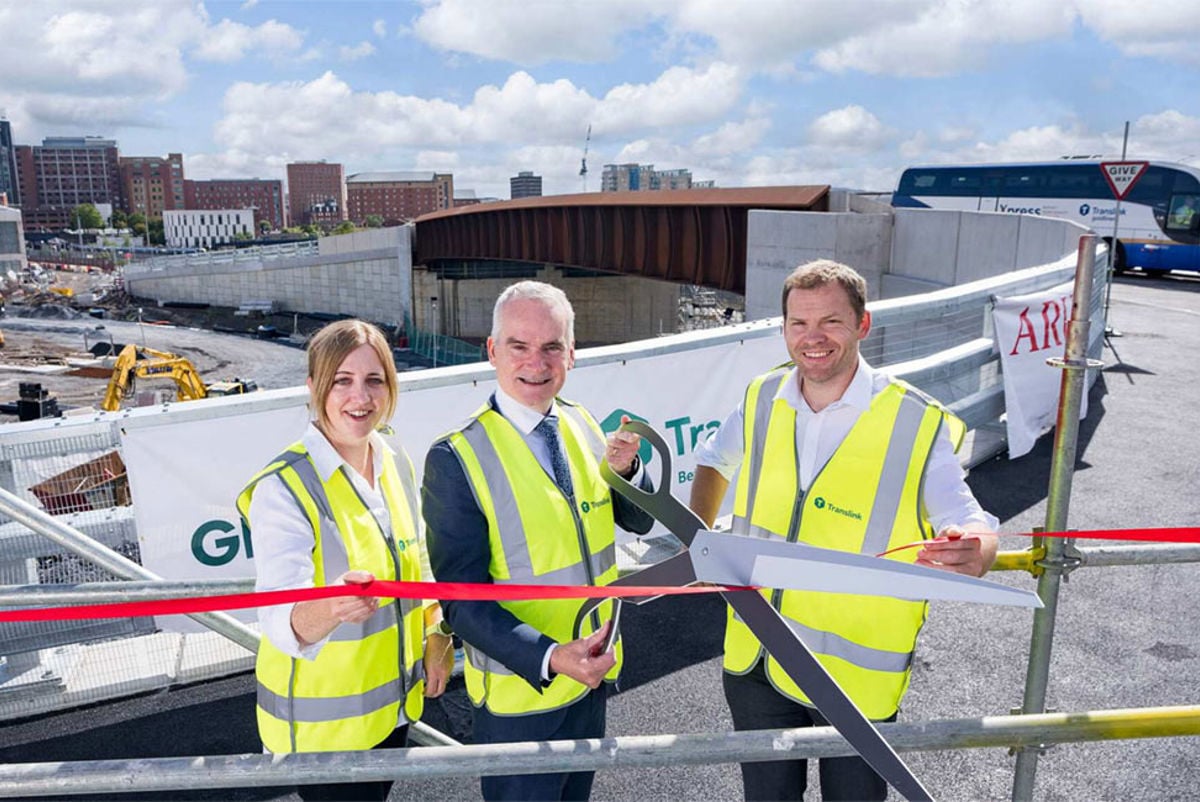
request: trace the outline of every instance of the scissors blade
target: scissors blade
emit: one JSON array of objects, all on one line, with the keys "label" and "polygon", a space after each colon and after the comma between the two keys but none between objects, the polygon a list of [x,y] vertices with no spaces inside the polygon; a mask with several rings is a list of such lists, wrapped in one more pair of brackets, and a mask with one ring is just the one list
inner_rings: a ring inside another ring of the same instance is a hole
[{"label": "scissors blade", "polygon": [[[692,563],[687,551],[683,551],[666,559],[633,573],[620,577],[608,586],[637,586],[641,585],[660,587],[685,586],[697,581]],[[582,622],[591,611],[605,601],[605,599],[585,599],[576,617],[573,631],[576,638],[580,637]],[[639,606],[660,596],[647,596],[645,597],[628,597],[622,600]]]},{"label": "scissors blade", "polygon": [[814,704],[818,710],[872,768],[907,799],[916,802],[932,802],[932,797],[874,726],[862,713],[767,600],[756,591],[739,591],[722,594],[771,655]]},{"label": "scissors blade", "polygon": [[690,552],[698,579],[721,584],[894,597],[915,600],[947,600],[1010,606],[1039,608],[1044,605],[1034,592],[943,570],[865,555],[835,551],[805,544],[755,538],[704,530],[695,537]]}]

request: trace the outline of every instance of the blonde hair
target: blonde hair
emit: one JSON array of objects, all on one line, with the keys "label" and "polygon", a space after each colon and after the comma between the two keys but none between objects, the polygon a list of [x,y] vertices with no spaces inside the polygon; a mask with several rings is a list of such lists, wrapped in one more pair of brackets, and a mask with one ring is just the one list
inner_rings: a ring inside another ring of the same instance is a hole
[{"label": "blonde hair", "polygon": [[382,365],[388,393],[388,398],[381,421],[386,424],[394,416],[398,395],[398,379],[391,350],[382,331],[373,324],[357,319],[336,321],[324,327],[311,338],[307,346],[308,358],[308,377],[312,382],[310,404],[321,427],[329,426],[324,405],[333,386],[337,371],[348,355],[362,345],[369,345],[376,353]]},{"label": "blonde hair", "polygon": [[856,322],[861,324],[866,307],[867,286],[864,278],[853,268],[829,259],[818,259],[796,267],[786,278],[782,290],[782,313],[786,321],[788,296],[793,289],[811,290],[832,284],[840,286],[845,292],[856,317]]}]

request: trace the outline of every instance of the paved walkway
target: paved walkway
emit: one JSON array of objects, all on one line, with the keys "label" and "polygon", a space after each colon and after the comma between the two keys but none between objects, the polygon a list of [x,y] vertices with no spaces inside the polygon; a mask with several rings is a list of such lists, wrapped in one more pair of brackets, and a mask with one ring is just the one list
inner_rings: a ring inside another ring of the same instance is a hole
[{"label": "paved walkway", "polygon": [[[1091,393],[1091,415],[1083,426],[1069,520],[1073,528],[1180,526],[1200,524],[1199,428],[1195,413],[1200,391],[1200,282],[1197,278],[1121,277],[1112,292],[1111,323],[1123,333],[1104,354],[1108,366]],[[1196,597],[1200,566],[1081,568],[1062,589],[1048,704],[1062,712],[1200,702],[1200,617]],[[18,762],[257,752],[251,677],[245,676],[6,726],[0,732],[0,762]],[[725,731],[731,724],[719,689],[722,607],[712,599],[676,599],[626,611],[629,662],[621,693],[610,702],[609,735]],[[901,718],[908,721],[1004,714],[1020,704],[1032,615],[1028,612],[936,603],[919,647],[912,686]],[[1193,798],[1200,738],[1067,745],[1053,748],[1041,759],[1036,792],[1038,800],[1157,800]],[[981,501],[1001,518],[1005,532],[1023,532],[1043,523],[1052,436],[1045,436],[1030,455],[1011,461],[1002,456],[974,468],[970,481]],[[742,798],[736,765],[599,773],[593,800],[734,800]],[[909,762],[939,800],[1007,799],[1011,791],[1013,759],[1002,749],[910,754]],[[478,799],[477,780],[467,778],[397,785],[391,800]],[[430,721],[463,738],[469,710],[460,688],[430,707]],[[285,788],[244,791],[182,791],[172,799],[296,799]],[[1032,578],[1004,573],[998,580],[1032,588]],[[1003,548],[1023,548],[1026,540],[1006,537]],[[157,794],[116,798],[164,798]]]}]

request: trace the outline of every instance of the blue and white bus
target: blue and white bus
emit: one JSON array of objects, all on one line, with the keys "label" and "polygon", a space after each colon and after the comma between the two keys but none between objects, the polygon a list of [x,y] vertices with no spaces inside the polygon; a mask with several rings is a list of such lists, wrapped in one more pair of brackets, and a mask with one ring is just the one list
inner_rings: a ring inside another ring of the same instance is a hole
[{"label": "blue and white bus", "polygon": [[[1069,160],[1055,162],[951,166],[910,167],[903,172],[892,202],[897,207],[984,211],[1038,215],[1067,219],[1087,226],[1110,243],[1117,203],[1098,160]],[[1151,161],[1121,203],[1114,266],[1118,272],[1135,266],[1147,271],[1186,270],[1200,272],[1200,170],[1186,165]]]}]

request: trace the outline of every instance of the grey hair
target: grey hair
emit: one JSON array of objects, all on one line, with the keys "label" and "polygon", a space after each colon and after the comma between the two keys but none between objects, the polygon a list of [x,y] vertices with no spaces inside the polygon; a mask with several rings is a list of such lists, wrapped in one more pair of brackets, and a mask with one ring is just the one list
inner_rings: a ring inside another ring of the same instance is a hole
[{"label": "grey hair", "polygon": [[537,301],[552,311],[561,311],[567,324],[568,346],[574,346],[574,323],[575,317],[573,308],[565,293],[559,288],[543,282],[525,280],[510,285],[498,297],[493,310],[491,337],[495,340],[499,339],[502,308],[511,302],[525,300]]}]

